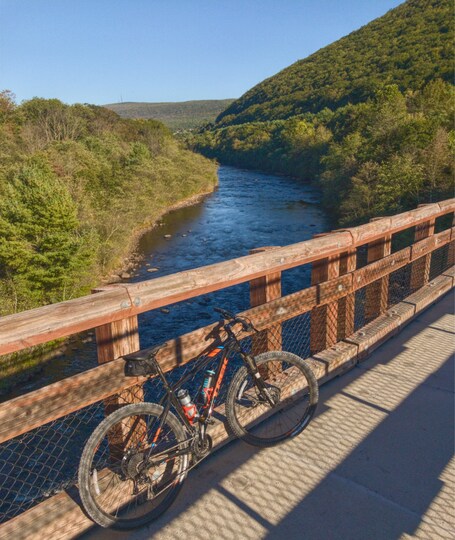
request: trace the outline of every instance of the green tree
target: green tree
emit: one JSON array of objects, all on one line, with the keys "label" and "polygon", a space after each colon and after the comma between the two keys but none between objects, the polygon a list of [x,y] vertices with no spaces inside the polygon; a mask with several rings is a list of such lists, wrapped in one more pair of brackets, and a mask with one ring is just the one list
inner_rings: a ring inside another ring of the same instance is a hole
[{"label": "green tree", "polygon": [[50,303],[70,298],[91,282],[91,274],[95,260],[97,238],[92,232],[84,230],[77,218],[77,208],[66,187],[42,162],[34,160],[29,163],[7,184],[4,197],[0,198],[0,259],[1,277],[7,280],[15,293],[15,305],[18,310],[37,303]]}]

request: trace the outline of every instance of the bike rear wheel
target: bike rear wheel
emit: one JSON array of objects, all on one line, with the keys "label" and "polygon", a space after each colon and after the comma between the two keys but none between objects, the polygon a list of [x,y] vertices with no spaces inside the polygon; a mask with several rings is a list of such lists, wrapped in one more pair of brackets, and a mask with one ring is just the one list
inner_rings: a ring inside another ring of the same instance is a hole
[{"label": "bike rear wheel", "polygon": [[289,352],[278,351],[262,353],[254,358],[272,404],[260,392],[256,381],[245,366],[241,367],[234,376],[228,390],[226,402],[226,417],[232,432],[239,438],[250,444],[257,446],[273,446],[301,433],[309,423],[316,409],[318,398],[318,384],[313,372],[303,359]]},{"label": "bike rear wheel", "polygon": [[[92,519],[101,526],[122,529],[130,529],[142,526],[157,518],[170,506],[177,496],[186,477],[189,461],[189,451],[165,461],[167,453],[171,450],[185,450],[188,446],[184,429],[173,413],[169,413],[161,430],[158,430],[163,407],[152,403],[138,403],[124,406],[105,418],[95,430],[87,442],[82,455],[79,468],[79,491],[85,509]],[[149,460],[148,455],[151,447],[153,451]]]}]

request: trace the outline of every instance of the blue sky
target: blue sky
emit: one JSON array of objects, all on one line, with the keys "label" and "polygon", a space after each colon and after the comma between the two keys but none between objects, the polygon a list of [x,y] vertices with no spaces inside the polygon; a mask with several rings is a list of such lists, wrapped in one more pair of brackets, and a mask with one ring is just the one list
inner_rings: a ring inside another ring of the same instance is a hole
[{"label": "blue sky", "polygon": [[356,29],[400,4],[402,0],[0,0],[0,89],[10,89],[16,94],[18,102],[36,96],[48,98],[56,97],[67,103],[84,102],[100,104],[122,101],[176,101],[238,97],[254,85],[296,61]]}]

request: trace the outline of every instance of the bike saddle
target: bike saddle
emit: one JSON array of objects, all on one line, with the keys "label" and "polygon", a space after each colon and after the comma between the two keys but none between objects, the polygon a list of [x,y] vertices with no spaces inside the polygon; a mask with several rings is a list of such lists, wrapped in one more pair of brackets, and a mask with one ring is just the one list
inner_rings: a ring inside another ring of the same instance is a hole
[{"label": "bike saddle", "polygon": [[155,357],[157,353],[166,344],[162,344],[156,346],[138,351],[124,356],[123,358],[126,362],[124,372],[126,376],[142,377],[151,376],[159,374],[159,367]]},{"label": "bike saddle", "polygon": [[159,350],[165,346],[165,343],[158,345],[131,353],[122,357],[126,361],[141,361],[148,360],[155,357]]}]

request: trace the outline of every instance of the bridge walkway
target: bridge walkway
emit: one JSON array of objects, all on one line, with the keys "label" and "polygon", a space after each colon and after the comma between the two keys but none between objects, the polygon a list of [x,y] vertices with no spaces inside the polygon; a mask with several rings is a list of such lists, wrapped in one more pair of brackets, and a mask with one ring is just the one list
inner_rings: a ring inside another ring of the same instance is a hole
[{"label": "bridge walkway", "polygon": [[400,333],[375,351],[371,357],[355,369],[323,386],[318,414],[304,435],[278,447],[260,450],[235,441],[209,458],[191,474],[174,506],[152,526],[130,533],[119,533],[97,529],[84,536],[84,540],[147,540],[206,539],[229,540],[292,540],[311,539],[388,540],[412,538],[451,539],[455,530],[454,400],[453,358],[455,350],[454,297],[452,292],[419,316]]}]

